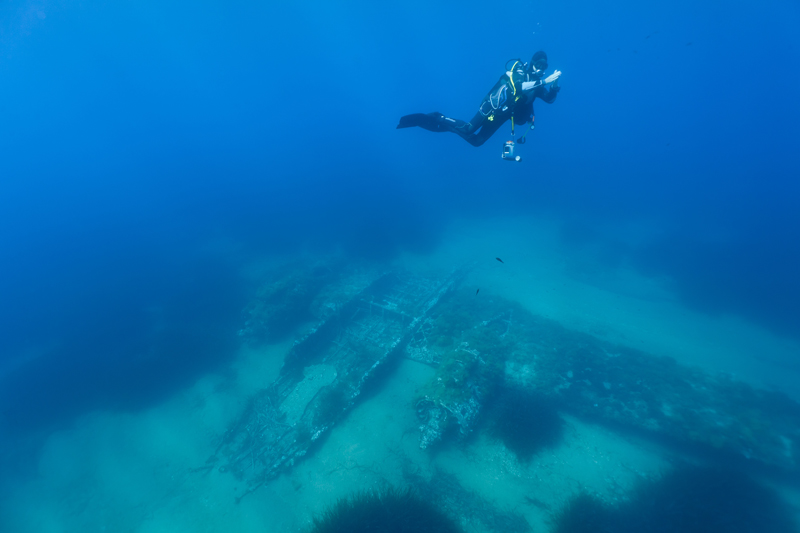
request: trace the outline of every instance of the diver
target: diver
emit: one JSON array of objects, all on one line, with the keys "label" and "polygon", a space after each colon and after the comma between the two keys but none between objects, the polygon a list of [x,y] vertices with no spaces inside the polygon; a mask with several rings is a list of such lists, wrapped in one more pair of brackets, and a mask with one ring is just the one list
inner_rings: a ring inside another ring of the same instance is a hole
[{"label": "diver", "polygon": [[[483,99],[475,116],[468,122],[447,117],[437,112],[425,114],[419,113],[401,117],[397,129],[417,126],[435,132],[454,132],[474,146],[482,146],[507,120],[512,119],[512,136],[515,124],[520,125],[530,122],[532,128],[534,117],[533,102],[537,97],[549,104],[554,102],[560,89],[558,81],[562,73],[557,70],[549,76],[543,77],[548,66],[546,53],[538,50],[527,65],[520,60],[511,60],[506,63],[507,71]],[[524,136],[517,141],[525,143]],[[550,85],[549,90],[544,87]]]}]

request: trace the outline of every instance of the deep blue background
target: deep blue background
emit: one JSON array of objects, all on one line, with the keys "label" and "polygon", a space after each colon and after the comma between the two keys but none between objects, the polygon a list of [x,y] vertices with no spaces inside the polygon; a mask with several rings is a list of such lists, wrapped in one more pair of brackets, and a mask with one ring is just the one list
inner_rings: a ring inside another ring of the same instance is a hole
[{"label": "deep blue background", "polygon": [[[800,336],[800,187],[798,177],[800,54],[796,40],[800,11],[796,1],[728,2],[536,2],[296,2],[277,6],[254,2],[12,1],[0,6],[0,354],[4,362],[33,359],[1,377],[0,410],[13,423],[38,427],[95,407],[132,407],[156,400],[231,354],[247,287],[237,270],[245,258],[258,254],[340,247],[355,255],[384,260],[403,248],[423,252],[437,246],[443,227],[454,218],[543,212],[564,222],[565,243],[604,248],[603,261],[630,261],[645,273],[671,276],[686,302],[702,310],[738,313],[784,335]],[[478,149],[452,135],[394,128],[401,114],[435,111],[468,120],[510,57],[528,59],[538,48],[548,51],[551,68],[563,70],[562,91],[555,105],[537,104],[537,124],[518,166],[500,161],[499,151],[507,129]],[[633,243],[619,228],[658,228]]]}]

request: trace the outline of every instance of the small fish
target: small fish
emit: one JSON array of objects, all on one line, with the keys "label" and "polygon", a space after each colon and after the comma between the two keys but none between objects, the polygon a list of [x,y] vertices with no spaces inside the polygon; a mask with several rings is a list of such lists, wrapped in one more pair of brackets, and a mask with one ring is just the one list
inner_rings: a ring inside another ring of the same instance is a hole
[{"label": "small fish", "polygon": [[478,294],[480,289],[478,288],[476,291],[475,296],[479,295]]},{"label": "small fish", "polygon": [[500,263],[504,263],[504,261],[498,257],[496,257],[496,260],[500,262]]}]

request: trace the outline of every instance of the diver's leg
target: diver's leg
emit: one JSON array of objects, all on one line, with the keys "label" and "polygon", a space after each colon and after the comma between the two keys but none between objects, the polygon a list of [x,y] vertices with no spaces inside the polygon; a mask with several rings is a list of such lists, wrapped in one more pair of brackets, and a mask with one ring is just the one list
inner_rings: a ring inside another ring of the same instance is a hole
[{"label": "diver's leg", "polygon": [[479,112],[468,122],[456,119],[449,119],[453,121],[453,132],[458,134],[463,137],[473,134],[477,130],[479,129],[485,120],[485,117]]},{"label": "diver's leg", "polygon": [[438,112],[424,114],[420,113],[403,116],[400,120],[397,129],[412,127],[420,127],[427,130],[437,132],[444,132],[451,131],[463,136],[471,134],[480,127],[481,121],[484,117],[479,113],[468,123],[461,120],[447,117]]},{"label": "diver's leg", "polygon": [[469,142],[469,138],[474,137],[474,132],[480,128],[485,123],[485,117],[479,111],[468,123],[454,118],[454,123],[451,131],[455,133]]},{"label": "diver's leg", "polygon": [[473,133],[479,129],[486,121],[486,117],[479,110],[473,117],[466,125],[466,127],[462,130],[466,133]]},{"label": "diver's leg", "polygon": [[[447,117],[437,112],[425,114],[414,114],[401,117],[398,129],[410,127],[420,127],[429,131],[438,132],[445,132],[449,131],[455,133],[474,146],[481,146],[509,117],[495,114],[494,120],[489,121],[480,111],[468,122]],[[478,133],[473,133],[479,129]]]},{"label": "diver's leg", "polygon": [[478,147],[485,143],[507,120],[507,118],[499,115],[495,115],[494,120],[484,122],[480,130],[474,135],[463,136],[464,139],[472,145]]}]

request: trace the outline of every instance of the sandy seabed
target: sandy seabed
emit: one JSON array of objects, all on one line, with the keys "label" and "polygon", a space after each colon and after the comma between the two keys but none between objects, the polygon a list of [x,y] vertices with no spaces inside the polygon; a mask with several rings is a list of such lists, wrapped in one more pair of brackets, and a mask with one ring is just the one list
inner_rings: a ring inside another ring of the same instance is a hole
[{"label": "sandy seabed", "polygon": [[[290,471],[236,503],[243,488],[230,473],[196,471],[212,455],[222,433],[241,412],[248,396],[275,379],[292,340],[288,342],[241,351],[225,375],[208,375],[160,406],[134,414],[99,412],[83,416],[72,428],[50,434],[38,455],[35,476],[5,481],[0,508],[0,530],[18,532],[267,532],[294,532],[308,529],[313,516],[344,495],[369,488],[402,483],[402,470],[411,463],[423,477],[439,471],[454,475],[464,489],[476,493],[499,510],[519,513],[538,532],[548,530],[551,515],[582,488],[611,501],[624,496],[638,481],[669,469],[669,450],[566,416],[564,438],[557,447],[545,449],[523,464],[498,441],[480,433],[462,445],[447,446],[433,454],[420,449],[412,400],[417,390],[434,374],[430,367],[404,360],[377,394],[359,405],[331,432],[317,452]],[[438,250],[429,255],[398,258],[397,266],[410,269],[444,269],[474,263],[465,284],[480,289],[480,298],[502,297],[518,301],[532,312],[561,322],[564,326],[703,368],[710,373],[726,372],[755,386],[782,390],[799,399],[800,373],[785,366],[800,351],[800,347],[736,316],[710,316],[686,308],[669,289],[669,281],[645,278],[623,264],[611,270],[594,262],[591,250],[567,250],[559,242],[557,225],[548,221],[521,218],[454,224]],[[783,495],[800,509],[800,494],[784,487]]]}]

